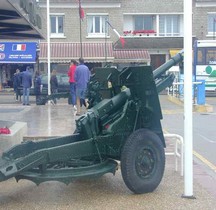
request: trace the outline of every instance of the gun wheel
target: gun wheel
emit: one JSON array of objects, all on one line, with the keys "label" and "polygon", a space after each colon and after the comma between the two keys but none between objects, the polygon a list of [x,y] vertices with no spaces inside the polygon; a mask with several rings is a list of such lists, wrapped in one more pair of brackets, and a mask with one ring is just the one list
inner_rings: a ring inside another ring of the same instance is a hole
[{"label": "gun wheel", "polygon": [[163,176],[165,165],[165,154],[163,145],[161,139],[153,132],[147,129],[139,129],[131,134],[128,138],[123,148],[121,156],[121,170],[123,179],[127,187],[133,192],[137,194],[146,193],[154,191],[160,183]]}]

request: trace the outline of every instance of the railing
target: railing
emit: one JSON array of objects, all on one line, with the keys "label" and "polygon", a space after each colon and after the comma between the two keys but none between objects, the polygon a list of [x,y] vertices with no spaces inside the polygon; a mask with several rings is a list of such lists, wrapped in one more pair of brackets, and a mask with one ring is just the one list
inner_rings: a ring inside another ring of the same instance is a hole
[{"label": "railing", "polygon": [[177,134],[164,134],[165,139],[166,138],[170,138],[174,140],[175,140],[175,142],[174,151],[172,152],[165,152],[165,156],[166,155],[170,156],[171,155],[175,157],[175,171],[178,171],[178,159],[180,159],[181,166],[180,167],[181,171],[180,173],[182,177],[184,172],[183,165],[184,161],[183,146],[184,148],[183,141],[183,137]]},{"label": "railing", "polygon": [[153,35],[156,36],[157,32],[153,30],[133,30],[135,31],[129,30],[131,31],[125,31],[123,32],[124,36],[143,36],[144,35],[149,36]]},{"label": "railing", "polygon": [[[183,96],[183,90],[184,82],[174,82],[172,86],[169,88],[167,88],[167,94],[170,95],[177,97],[181,97],[182,94]],[[195,85],[194,89],[195,89],[197,85],[201,85],[203,83],[201,82],[192,82],[193,85]]]}]

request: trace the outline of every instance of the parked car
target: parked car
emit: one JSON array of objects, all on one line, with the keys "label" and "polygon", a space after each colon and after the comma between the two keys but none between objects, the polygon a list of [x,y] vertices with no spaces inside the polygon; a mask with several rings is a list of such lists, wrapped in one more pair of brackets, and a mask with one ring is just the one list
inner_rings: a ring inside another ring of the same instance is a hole
[{"label": "parked car", "polygon": [[[70,90],[69,79],[67,74],[57,74],[58,86],[58,93],[62,93],[69,92]],[[42,91],[42,95],[48,95],[48,75],[46,74],[42,74],[41,77],[41,81],[43,86]],[[30,95],[34,95],[35,93],[34,94],[34,89],[33,86],[30,90]],[[22,95],[23,93],[22,86],[20,89],[20,94]]]},{"label": "parked car", "polygon": [[[67,74],[57,74],[56,77],[57,75],[58,85],[58,91],[59,93],[66,92],[70,91],[69,79]],[[41,74],[41,81],[43,86],[42,90],[43,92],[41,93],[46,94],[48,93],[48,76],[47,74],[43,74],[42,76]]]}]

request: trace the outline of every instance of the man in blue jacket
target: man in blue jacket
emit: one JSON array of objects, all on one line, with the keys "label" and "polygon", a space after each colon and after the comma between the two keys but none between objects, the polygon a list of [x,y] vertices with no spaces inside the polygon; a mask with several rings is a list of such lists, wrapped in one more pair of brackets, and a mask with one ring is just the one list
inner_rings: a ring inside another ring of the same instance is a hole
[{"label": "man in blue jacket", "polygon": [[29,103],[29,99],[30,89],[32,85],[32,76],[30,72],[28,66],[26,70],[26,72],[25,70],[22,74],[22,78],[23,92],[23,105],[30,105]]},{"label": "man in blue jacket", "polygon": [[80,106],[80,101],[82,101],[86,103],[87,105],[86,96],[87,86],[90,79],[90,72],[88,67],[84,64],[84,60],[83,58],[79,58],[79,63],[80,63],[76,68],[75,74],[74,76],[76,84],[76,88],[77,106],[77,111],[76,115],[79,116],[80,114],[81,109]]}]

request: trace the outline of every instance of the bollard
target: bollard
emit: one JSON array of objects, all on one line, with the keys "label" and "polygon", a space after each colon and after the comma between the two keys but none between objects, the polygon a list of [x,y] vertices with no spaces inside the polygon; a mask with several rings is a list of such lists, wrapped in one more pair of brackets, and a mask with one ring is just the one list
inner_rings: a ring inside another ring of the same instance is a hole
[{"label": "bollard", "polygon": [[200,105],[204,105],[205,103],[205,80],[197,80],[197,82],[202,82],[202,83],[197,85],[197,104]]}]

